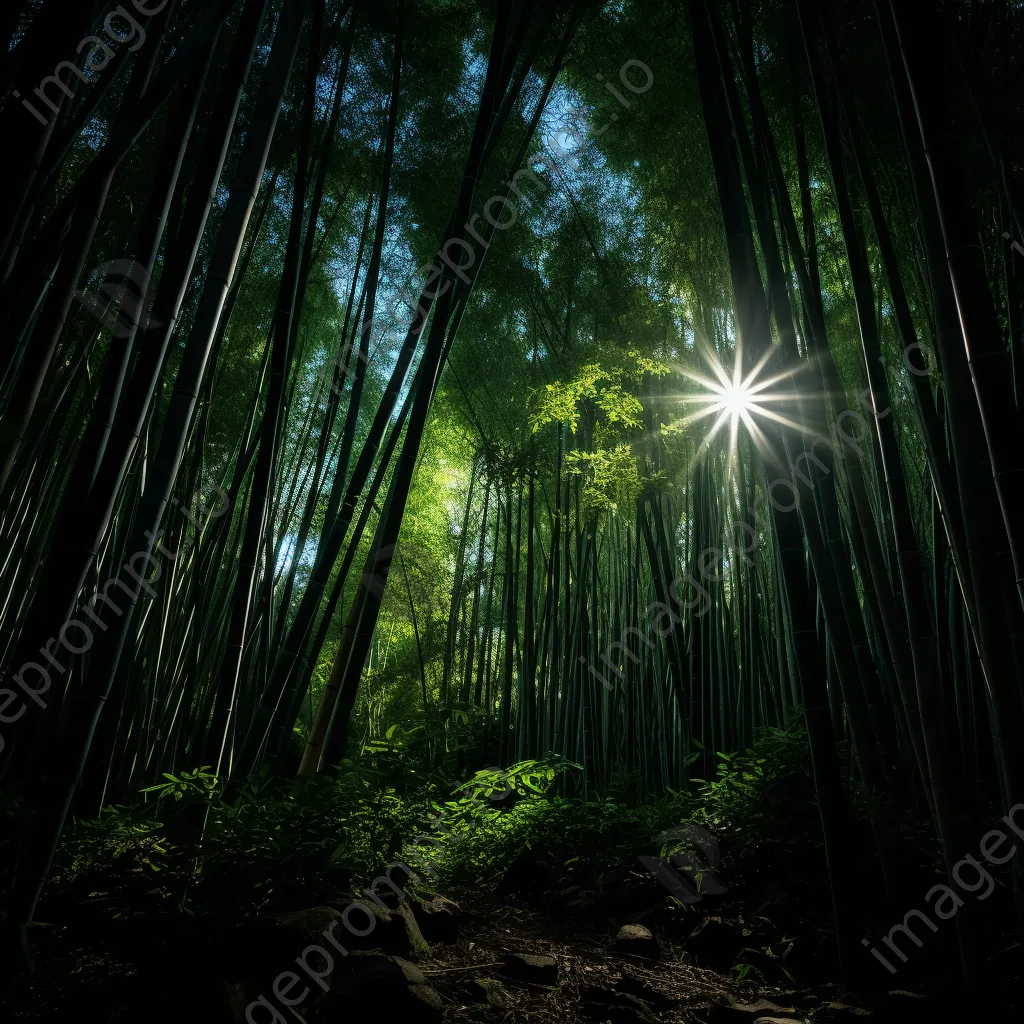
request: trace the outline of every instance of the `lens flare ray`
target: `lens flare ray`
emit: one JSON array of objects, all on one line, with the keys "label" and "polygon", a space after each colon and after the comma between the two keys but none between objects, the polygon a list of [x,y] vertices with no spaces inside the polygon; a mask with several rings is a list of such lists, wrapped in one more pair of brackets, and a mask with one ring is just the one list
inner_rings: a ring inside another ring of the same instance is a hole
[{"label": "lens flare ray", "polygon": [[802,433],[814,433],[795,420],[769,407],[777,403],[796,402],[803,397],[796,391],[767,390],[784,382],[793,380],[799,369],[786,370],[761,379],[762,372],[775,354],[774,346],[767,349],[753,368],[743,375],[742,345],[737,344],[731,371],[724,366],[713,351],[705,350],[702,355],[711,375],[683,367],[679,371],[703,390],[699,393],[677,396],[680,404],[699,407],[684,416],[679,423],[684,426],[711,417],[717,417],[697,448],[696,457],[701,458],[725,426],[729,425],[728,436],[729,468],[730,474],[738,463],[739,427],[741,421],[759,452],[773,462],[778,461],[768,437],[755,420],[763,418]]}]

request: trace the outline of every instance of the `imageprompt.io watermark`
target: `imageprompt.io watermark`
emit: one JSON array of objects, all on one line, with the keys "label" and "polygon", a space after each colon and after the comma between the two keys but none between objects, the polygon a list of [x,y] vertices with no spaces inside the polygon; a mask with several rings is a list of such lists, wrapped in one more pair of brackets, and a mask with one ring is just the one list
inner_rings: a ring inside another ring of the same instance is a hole
[{"label": "imageprompt.io watermark", "polygon": [[[968,854],[952,866],[950,880],[963,892],[975,894],[978,900],[987,899],[995,889],[995,881],[991,875],[974,856]],[[895,938],[899,933],[910,939],[918,949],[925,944],[910,927],[913,918],[936,934],[939,926],[923,911],[913,908],[905,914],[902,922],[893,926],[882,940],[889,950],[905,964],[909,959],[907,954],[896,945]],[[965,902],[949,884],[940,883],[933,886],[925,895],[926,905],[940,921],[953,919]],[[1005,852],[1004,845],[1010,841],[1010,836],[1001,829],[992,829],[982,837],[979,850],[981,856],[987,863],[998,866],[1005,864],[1015,856],[1018,847],[1014,844]],[[1000,820],[1014,833],[1024,841],[1024,813],[1019,823],[1014,815],[1024,811],[1024,803],[1018,803],[1009,809],[1008,814]],[[898,970],[878,950],[872,947],[869,939],[865,938],[860,942],[892,975]],[[973,871],[974,877],[964,879],[963,872],[966,867]]]}]

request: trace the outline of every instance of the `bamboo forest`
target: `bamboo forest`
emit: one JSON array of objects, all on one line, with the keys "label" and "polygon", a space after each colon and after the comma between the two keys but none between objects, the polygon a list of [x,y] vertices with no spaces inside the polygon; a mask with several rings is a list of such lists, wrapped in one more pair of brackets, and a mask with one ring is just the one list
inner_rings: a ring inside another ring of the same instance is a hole
[{"label": "bamboo forest", "polygon": [[462,1022],[761,1024],[1010,1020],[1024,1008],[1024,683],[1024,8],[1018,0],[122,0],[5,0],[0,9],[0,114],[7,172],[0,213],[0,1020],[223,1024]]}]

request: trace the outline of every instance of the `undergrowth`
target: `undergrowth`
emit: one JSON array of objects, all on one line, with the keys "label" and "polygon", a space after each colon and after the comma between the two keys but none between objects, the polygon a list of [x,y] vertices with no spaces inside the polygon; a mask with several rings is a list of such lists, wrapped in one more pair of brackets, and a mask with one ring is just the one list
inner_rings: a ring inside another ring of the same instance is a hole
[{"label": "undergrowth", "polygon": [[[396,756],[342,764],[336,773],[294,783],[257,776],[232,794],[204,768],[167,776],[159,784],[146,787],[135,802],[107,807],[97,819],[72,821],[55,864],[49,899],[103,890],[114,877],[130,889],[143,888],[170,912],[211,913],[286,909],[349,900],[388,863],[396,860],[419,866],[421,889],[495,889],[513,867],[530,864],[537,898],[552,896],[565,905],[592,905],[636,867],[637,854],[670,853],[662,834],[685,822],[702,827],[716,839],[729,884],[756,883],[763,873],[820,875],[821,846],[805,737],[799,729],[767,731],[747,752],[718,754],[715,777],[692,781],[690,792],[666,791],[660,798],[638,805],[616,798],[582,801],[560,795],[559,777],[571,780],[580,767],[556,757],[515,765],[503,772],[483,769],[459,785],[419,763]],[[130,897],[118,913],[132,912]]]}]

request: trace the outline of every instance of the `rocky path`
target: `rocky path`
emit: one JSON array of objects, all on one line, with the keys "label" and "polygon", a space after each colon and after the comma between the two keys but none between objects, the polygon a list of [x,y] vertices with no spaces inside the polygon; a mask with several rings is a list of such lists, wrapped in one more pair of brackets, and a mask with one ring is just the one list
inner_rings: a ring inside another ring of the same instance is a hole
[{"label": "rocky path", "polygon": [[[344,1022],[488,1022],[702,1024],[809,1024],[820,1021],[885,1024],[983,1019],[977,998],[959,1006],[951,996],[899,990],[850,996],[829,985],[807,988],[745,984],[704,965],[700,940],[673,942],[639,925],[625,925],[616,932],[596,926],[581,927],[506,898],[459,905],[441,896],[428,902],[412,901],[378,913],[371,935],[354,941],[335,908],[319,907],[254,919],[228,921],[169,919],[150,914],[115,919],[98,914],[32,928],[39,966],[32,985],[6,985],[0,997],[6,1004],[3,1019],[43,1021],[165,1022],[340,1024]],[[345,944],[328,966],[316,949],[331,949],[326,931]],[[1002,1020],[1010,1007],[1005,996],[998,1000]],[[296,959],[305,956],[307,970],[297,970]]]}]

